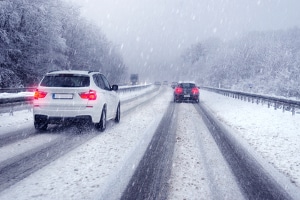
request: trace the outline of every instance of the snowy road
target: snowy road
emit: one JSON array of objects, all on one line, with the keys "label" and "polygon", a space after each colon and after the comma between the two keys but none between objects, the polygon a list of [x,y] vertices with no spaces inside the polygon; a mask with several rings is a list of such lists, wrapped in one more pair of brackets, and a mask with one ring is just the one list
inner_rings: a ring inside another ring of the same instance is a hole
[{"label": "snowy road", "polygon": [[218,148],[212,136],[204,123],[202,118],[196,110],[193,104],[182,103],[184,104],[178,104],[178,126],[176,130],[176,142],[173,163],[173,167],[170,182],[170,192],[169,199],[244,199],[236,182],[236,181]]},{"label": "snowy road", "polygon": [[[147,96],[128,102],[122,106],[122,117],[119,125],[112,122],[104,133],[99,133],[92,128],[84,129],[73,126],[61,127],[55,127],[44,133],[34,135],[31,113],[24,112],[18,127],[13,128],[17,131],[11,131],[12,126],[0,126],[1,136],[7,143],[0,142],[0,199],[129,199],[243,199],[249,197],[241,189],[242,185],[222,154],[197,109],[197,104],[184,103],[176,104],[172,102],[172,89],[163,87],[155,98]],[[7,136],[10,134],[18,135],[23,134],[20,138]],[[151,94],[154,96],[159,92],[155,92]]]}]

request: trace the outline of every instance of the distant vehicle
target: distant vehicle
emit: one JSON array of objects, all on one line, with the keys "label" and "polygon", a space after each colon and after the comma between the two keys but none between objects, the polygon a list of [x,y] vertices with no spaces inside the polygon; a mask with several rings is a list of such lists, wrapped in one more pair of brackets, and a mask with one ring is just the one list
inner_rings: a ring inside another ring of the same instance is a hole
[{"label": "distant vehicle", "polygon": [[66,121],[75,122],[92,122],[96,128],[103,132],[106,128],[106,121],[113,118],[116,122],[120,122],[120,100],[118,95],[116,92],[118,89],[118,85],[113,85],[111,86],[104,75],[98,72],[71,70],[66,70],[64,71],[56,71],[48,73],[44,76],[34,94],[33,109],[34,125],[37,130],[46,130],[49,123],[50,124],[61,124]]},{"label": "distant vehicle", "polygon": [[168,85],[168,81],[163,81],[163,85]]},{"label": "distant vehicle", "polygon": [[154,85],[161,85],[161,82],[160,81],[156,81],[155,80]]},{"label": "distant vehicle", "polygon": [[187,81],[185,82],[179,82],[177,86],[175,87],[174,92],[174,102],[191,101],[198,103],[199,101],[199,89],[194,82]]},{"label": "distant vehicle", "polygon": [[139,77],[138,74],[131,74],[130,77],[131,85],[137,85],[139,81]]},{"label": "distant vehicle", "polygon": [[171,86],[174,90],[175,88],[178,84],[178,82],[173,82],[172,81]]}]

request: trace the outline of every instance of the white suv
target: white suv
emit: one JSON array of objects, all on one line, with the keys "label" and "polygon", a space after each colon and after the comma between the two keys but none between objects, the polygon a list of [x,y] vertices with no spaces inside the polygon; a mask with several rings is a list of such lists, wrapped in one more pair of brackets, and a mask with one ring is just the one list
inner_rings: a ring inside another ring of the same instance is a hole
[{"label": "white suv", "polygon": [[33,105],[34,125],[37,130],[46,130],[49,124],[59,124],[66,121],[83,122],[91,122],[95,124],[95,127],[101,131],[104,131],[106,127],[106,120],[113,119],[118,123],[120,120],[120,100],[117,93],[118,87],[116,84],[111,86],[104,75],[98,72],[88,71],[67,70],[63,71],[55,71],[47,73],[43,78],[35,92],[34,97]]}]

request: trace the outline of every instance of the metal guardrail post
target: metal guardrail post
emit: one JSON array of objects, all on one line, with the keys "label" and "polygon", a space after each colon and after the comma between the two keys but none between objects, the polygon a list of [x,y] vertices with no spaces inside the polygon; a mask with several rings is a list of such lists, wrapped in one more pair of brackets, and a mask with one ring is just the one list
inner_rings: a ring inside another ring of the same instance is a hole
[{"label": "metal guardrail post", "polygon": [[11,116],[13,116],[14,107],[12,105],[9,112],[10,117]]},{"label": "metal guardrail post", "polygon": [[292,107],[292,115],[295,115],[295,107]]}]

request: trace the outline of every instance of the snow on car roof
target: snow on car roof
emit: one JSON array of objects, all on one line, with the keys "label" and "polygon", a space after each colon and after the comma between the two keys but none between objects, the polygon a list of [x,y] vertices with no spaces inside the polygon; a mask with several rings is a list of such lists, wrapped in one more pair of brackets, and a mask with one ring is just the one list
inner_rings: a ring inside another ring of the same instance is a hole
[{"label": "snow on car roof", "polygon": [[95,71],[79,70],[58,70],[56,71],[51,71],[46,74],[59,74],[63,73],[68,74],[85,74],[96,73],[100,73]]},{"label": "snow on car roof", "polygon": [[180,81],[177,83],[181,84],[179,83],[191,83],[196,84],[195,81]]}]

